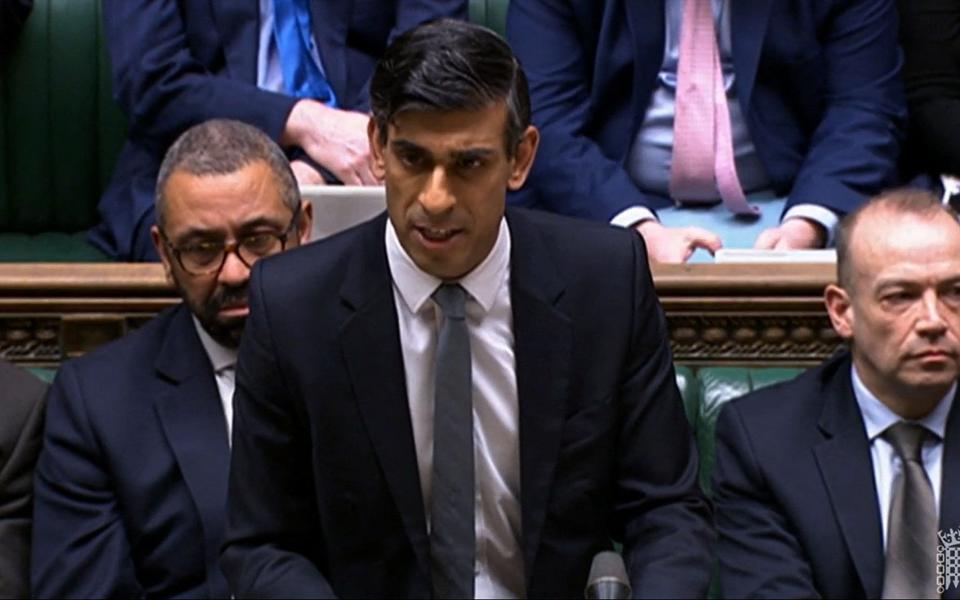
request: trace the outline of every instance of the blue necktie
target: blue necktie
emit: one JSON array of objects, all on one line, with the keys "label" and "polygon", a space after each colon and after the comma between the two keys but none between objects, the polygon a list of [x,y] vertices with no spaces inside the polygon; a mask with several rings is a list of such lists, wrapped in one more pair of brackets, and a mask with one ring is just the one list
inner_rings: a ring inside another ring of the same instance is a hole
[{"label": "blue necktie", "polygon": [[274,10],[274,34],[283,74],[285,91],[290,95],[300,98],[312,98],[333,107],[337,106],[336,96],[329,82],[313,58],[310,51],[312,33],[309,0],[273,0]]}]

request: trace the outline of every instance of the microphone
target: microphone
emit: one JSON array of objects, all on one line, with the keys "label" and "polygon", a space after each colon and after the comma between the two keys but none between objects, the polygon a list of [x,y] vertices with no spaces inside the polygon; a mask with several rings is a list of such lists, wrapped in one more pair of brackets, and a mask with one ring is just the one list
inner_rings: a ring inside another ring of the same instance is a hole
[{"label": "microphone", "polygon": [[595,555],[589,572],[588,581],[584,594],[587,600],[625,600],[631,597],[632,592],[623,559],[618,553],[611,551],[604,551]]}]

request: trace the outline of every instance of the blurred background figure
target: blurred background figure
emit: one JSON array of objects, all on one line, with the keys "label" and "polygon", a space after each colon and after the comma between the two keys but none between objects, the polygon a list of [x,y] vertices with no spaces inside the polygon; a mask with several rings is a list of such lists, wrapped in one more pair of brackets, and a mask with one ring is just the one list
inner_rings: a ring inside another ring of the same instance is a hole
[{"label": "blurred background figure", "polygon": [[293,162],[293,170],[300,183],[340,182],[355,185],[375,185],[366,137],[368,82],[375,63],[391,38],[406,29],[439,16],[467,18],[467,0],[265,0],[241,2],[178,2],[174,0],[104,0],[103,13],[113,72],[114,96],[128,118],[129,136],[99,207],[102,223],[91,232],[91,243],[120,260],[159,260],[148,233],[154,222],[153,189],[162,155],[175,138],[190,126],[212,118],[230,118],[254,125],[283,146]]}]

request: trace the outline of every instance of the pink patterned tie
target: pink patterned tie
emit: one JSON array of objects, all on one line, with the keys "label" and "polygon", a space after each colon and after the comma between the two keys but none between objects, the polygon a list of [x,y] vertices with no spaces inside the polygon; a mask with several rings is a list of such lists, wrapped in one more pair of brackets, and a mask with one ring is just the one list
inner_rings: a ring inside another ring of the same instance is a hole
[{"label": "pink patterned tie", "polygon": [[736,170],[734,159],[730,120],[721,67],[711,0],[684,0],[684,5],[679,54],[677,93],[675,107],[673,155],[669,188],[671,196],[681,204],[699,204],[708,203],[716,198],[718,192],[725,206],[735,214],[755,216],[760,214],[760,209],[747,203]]}]

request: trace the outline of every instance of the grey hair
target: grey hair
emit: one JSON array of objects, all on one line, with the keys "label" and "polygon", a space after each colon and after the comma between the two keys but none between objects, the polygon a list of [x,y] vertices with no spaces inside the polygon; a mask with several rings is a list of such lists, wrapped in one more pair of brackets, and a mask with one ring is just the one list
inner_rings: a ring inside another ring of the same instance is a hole
[{"label": "grey hair", "polygon": [[264,133],[255,127],[238,121],[225,119],[213,119],[191,127],[181,135],[168,150],[160,167],[155,190],[155,209],[157,225],[163,230],[165,215],[165,189],[168,181],[174,172],[181,171],[197,176],[231,174],[258,160],[266,162],[279,187],[282,200],[295,212],[301,201],[298,186],[288,160],[279,146]]}]

